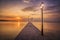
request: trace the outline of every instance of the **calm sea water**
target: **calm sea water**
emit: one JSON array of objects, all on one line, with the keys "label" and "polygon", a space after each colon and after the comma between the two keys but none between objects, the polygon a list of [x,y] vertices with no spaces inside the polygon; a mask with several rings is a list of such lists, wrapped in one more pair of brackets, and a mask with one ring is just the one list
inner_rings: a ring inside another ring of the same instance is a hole
[{"label": "calm sea water", "polygon": [[[21,31],[27,24],[29,22],[0,22],[0,39],[5,40],[5,39],[8,40],[14,40],[14,39]],[[52,23],[44,22],[44,35],[45,37],[50,39],[51,40],[59,40],[60,34],[60,23]],[[32,22],[35,27],[37,27],[41,32],[41,22]]]}]

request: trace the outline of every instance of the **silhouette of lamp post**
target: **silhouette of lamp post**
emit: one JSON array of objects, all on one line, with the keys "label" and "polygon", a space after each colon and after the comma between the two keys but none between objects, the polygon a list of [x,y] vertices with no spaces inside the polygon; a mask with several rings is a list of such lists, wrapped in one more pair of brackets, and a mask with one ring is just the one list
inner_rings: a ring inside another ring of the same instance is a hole
[{"label": "silhouette of lamp post", "polygon": [[33,20],[30,18],[32,15],[31,13],[28,17],[28,22],[31,22]]},{"label": "silhouette of lamp post", "polygon": [[30,19],[29,21],[30,17],[29,15],[28,18],[28,22],[30,22]]},{"label": "silhouette of lamp post", "polygon": [[41,34],[43,37],[43,12],[44,4],[45,3],[41,2],[41,7],[40,5],[41,11]]}]

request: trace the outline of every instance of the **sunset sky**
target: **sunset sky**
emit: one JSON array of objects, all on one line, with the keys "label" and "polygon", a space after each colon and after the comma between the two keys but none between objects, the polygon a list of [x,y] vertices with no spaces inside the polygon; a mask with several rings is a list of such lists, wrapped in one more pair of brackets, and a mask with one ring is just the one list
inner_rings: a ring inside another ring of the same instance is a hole
[{"label": "sunset sky", "polygon": [[42,1],[44,2],[44,18],[46,18],[50,19],[51,17],[52,20],[56,20],[54,19],[58,20],[59,19],[60,9],[60,0],[33,0],[29,0],[29,2],[25,2],[24,0],[0,0],[0,8],[1,12],[0,10],[0,16],[26,16],[24,17],[31,15],[31,14],[35,14],[34,17],[40,17],[41,16],[40,7]]}]

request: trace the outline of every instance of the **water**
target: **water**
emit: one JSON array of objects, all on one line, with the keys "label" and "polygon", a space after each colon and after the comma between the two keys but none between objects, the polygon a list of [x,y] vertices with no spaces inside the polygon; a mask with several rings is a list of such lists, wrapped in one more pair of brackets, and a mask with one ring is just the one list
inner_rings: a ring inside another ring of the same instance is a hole
[{"label": "water", "polygon": [[[0,39],[3,40],[14,40],[15,37],[16,39],[16,37],[26,25],[28,22],[0,22]],[[60,35],[60,23],[52,23],[44,22],[44,37],[48,40],[60,40],[60,37],[59,39]],[[41,22],[32,22],[35,27],[37,27],[41,32]]]},{"label": "water", "polygon": [[11,40],[15,38],[18,34],[24,27],[27,23],[28,22],[0,22],[0,38],[3,40]]},{"label": "water", "polygon": [[[51,23],[47,22],[44,22],[43,27],[43,29],[44,33],[43,31],[44,35],[44,39],[49,40],[60,40],[60,23],[50,22]],[[41,22],[33,22],[33,23],[41,32]]]}]

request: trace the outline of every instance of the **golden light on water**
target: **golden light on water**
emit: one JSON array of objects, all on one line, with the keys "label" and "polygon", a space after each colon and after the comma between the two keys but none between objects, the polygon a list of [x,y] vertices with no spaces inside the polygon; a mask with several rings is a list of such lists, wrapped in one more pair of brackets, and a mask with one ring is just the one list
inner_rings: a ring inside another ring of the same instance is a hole
[{"label": "golden light on water", "polygon": [[20,25],[20,21],[17,22],[18,28]]},{"label": "golden light on water", "polygon": [[21,18],[20,17],[16,17],[16,18],[18,22],[17,21],[18,28],[20,25],[21,20],[20,22]]}]

